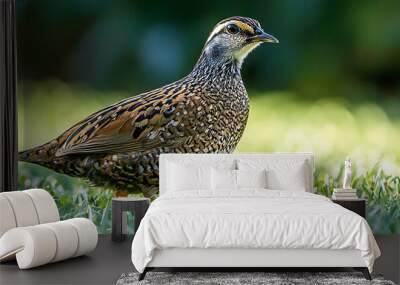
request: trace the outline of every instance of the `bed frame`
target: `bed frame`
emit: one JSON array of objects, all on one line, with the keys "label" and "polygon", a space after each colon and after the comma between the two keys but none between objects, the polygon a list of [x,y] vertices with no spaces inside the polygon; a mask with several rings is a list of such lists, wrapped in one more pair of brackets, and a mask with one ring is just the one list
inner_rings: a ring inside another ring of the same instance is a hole
[{"label": "bed frame", "polygon": [[[270,249],[228,248],[211,248],[207,249],[187,248],[171,248],[169,249],[159,249],[154,252],[153,258],[142,273],[139,276],[139,280],[143,280],[147,272],[156,269],[181,269],[185,271],[217,271],[221,269],[225,271],[269,271],[282,268],[286,271],[300,269],[306,269],[310,271],[315,271],[315,269],[325,269],[330,270],[340,268],[352,268],[363,273],[364,277],[368,280],[372,279],[359,250],[299,249]],[[308,180],[309,184],[307,191],[313,192],[313,180],[314,158],[312,153],[278,153],[274,154],[164,154],[160,155],[160,195],[164,194],[167,190],[165,186],[168,178],[166,169],[168,160],[177,162],[188,159],[200,163],[211,163],[220,159],[256,158],[271,159],[287,158],[296,160],[301,159],[307,162],[310,168]]]},{"label": "bed frame", "polygon": [[235,248],[219,249],[214,249],[172,248],[170,249],[156,250],[152,260],[145,269],[139,276],[139,280],[143,280],[147,272],[156,269],[166,269],[179,268],[192,271],[214,271],[217,269],[225,271],[269,271],[272,269],[283,269],[287,271],[300,268],[303,270],[308,268],[313,272],[317,267],[321,272],[323,269],[352,268],[363,273],[364,277],[368,280],[372,279],[359,250],[339,250],[317,249],[239,249]]}]

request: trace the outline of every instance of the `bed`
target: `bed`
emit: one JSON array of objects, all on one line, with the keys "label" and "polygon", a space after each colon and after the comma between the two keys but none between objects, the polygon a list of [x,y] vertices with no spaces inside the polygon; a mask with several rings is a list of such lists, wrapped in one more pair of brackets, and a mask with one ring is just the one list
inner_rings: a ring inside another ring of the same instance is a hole
[{"label": "bed", "polygon": [[374,261],[381,254],[366,220],[360,216],[334,203],[327,198],[313,193],[313,180],[314,158],[311,153],[280,154],[161,154],[160,159],[160,196],[151,205],[137,230],[132,245],[132,261],[136,269],[141,273],[138,279],[143,279],[147,271],[156,268],[181,268],[185,267],[206,268],[214,267],[233,268],[244,271],[248,268],[293,267],[351,267],[362,271],[366,278],[370,279]]}]

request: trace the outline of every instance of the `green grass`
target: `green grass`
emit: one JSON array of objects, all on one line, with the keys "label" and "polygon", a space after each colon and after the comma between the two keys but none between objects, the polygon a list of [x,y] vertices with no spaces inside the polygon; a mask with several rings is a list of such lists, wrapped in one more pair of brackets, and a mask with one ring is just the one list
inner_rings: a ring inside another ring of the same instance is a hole
[{"label": "green grass", "polygon": [[[354,172],[353,187],[357,188],[360,196],[368,199],[367,218],[374,232],[383,234],[400,233],[400,150],[398,146],[400,139],[400,119],[389,117],[385,111],[385,102],[378,103],[372,102],[351,103],[342,99],[325,99],[314,101],[300,99],[294,94],[285,92],[263,93],[249,92],[251,104],[250,117],[244,134],[236,152],[279,152],[310,151],[316,154],[315,186],[320,194],[330,196],[332,189],[340,185],[342,173],[341,165],[346,157],[350,156],[357,167]],[[99,92],[80,86],[70,86],[56,81],[32,84],[24,84],[19,91],[19,147],[22,149],[43,143],[56,136],[73,124],[93,112],[131,95],[125,92]],[[56,199],[62,217],[84,216],[92,218],[98,226],[100,231],[105,233],[110,231],[110,200],[113,194],[113,190],[90,187],[86,182],[59,174],[41,167],[20,162],[19,169],[19,189],[39,187],[49,190]]]},{"label": "green grass", "polygon": [[[98,227],[99,233],[110,233],[111,227],[111,199],[114,194],[113,190],[91,187],[81,180],[68,177],[54,172],[45,168],[26,163],[19,163],[19,189],[40,188],[48,190],[55,199],[62,219],[77,217],[87,217],[93,220]],[[354,188],[358,189],[358,196],[368,199],[367,210],[367,219],[373,231],[380,234],[389,234],[400,233],[400,177],[386,174],[377,165],[362,175],[355,176],[352,183]],[[341,172],[335,176],[330,176],[323,172],[316,171],[315,176],[315,186],[317,193],[325,196],[330,197],[333,189],[340,186],[342,177]]]},{"label": "green grass", "polygon": [[102,189],[94,187],[90,187],[87,183],[80,179],[75,179],[55,172],[40,166],[27,163],[19,163],[19,181],[18,188],[22,189],[39,188],[44,189],[51,193],[58,207],[61,220],[68,219],[75,217],[86,217],[90,219],[97,225],[100,234],[110,233],[111,229],[111,199],[114,195],[114,191],[107,189]]}]

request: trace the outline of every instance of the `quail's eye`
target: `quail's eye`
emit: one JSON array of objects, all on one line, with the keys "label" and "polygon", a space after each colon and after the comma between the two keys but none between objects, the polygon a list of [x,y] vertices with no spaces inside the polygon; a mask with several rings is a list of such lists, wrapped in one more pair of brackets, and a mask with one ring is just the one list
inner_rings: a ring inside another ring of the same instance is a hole
[{"label": "quail's eye", "polygon": [[232,34],[238,34],[240,32],[240,28],[236,25],[234,24],[230,24],[226,26],[228,27],[226,28],[229,33]]}]

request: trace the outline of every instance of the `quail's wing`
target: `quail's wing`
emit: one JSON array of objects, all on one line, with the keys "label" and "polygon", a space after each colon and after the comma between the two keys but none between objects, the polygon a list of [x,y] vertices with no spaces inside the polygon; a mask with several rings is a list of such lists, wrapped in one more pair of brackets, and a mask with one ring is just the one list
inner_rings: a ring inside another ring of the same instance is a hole
[{"label": "quail's wing", "polygon": [[149,150],[158,147],[166,147],[177,146],[182,143],[188,136],[182,123],[183,114],[186,113],[185,108],[186,101],[183,88],[175,87],[170,89],[168,86],[163,88],[131,98],[124,100],[93,114],[83,121],[74,126],[72,130],[61,147],[56,151],[56,156],[61,156],[73,154],[96,154],[105,153],[109,154],[118,153],[140,152]]}]

